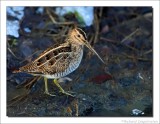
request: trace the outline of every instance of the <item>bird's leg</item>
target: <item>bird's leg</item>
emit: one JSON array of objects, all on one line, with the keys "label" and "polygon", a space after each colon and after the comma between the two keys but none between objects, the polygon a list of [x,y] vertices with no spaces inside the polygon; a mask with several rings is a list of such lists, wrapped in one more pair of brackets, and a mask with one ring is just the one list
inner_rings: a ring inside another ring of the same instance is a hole
[{"label": "bird's leg", "polygon": [[63,89],[60,85],[57,79],[54,79],[53,81],[56,86],[60,89],[60,93],[61,92],[64,94],[74,97],[75,96],[71,94],[63,90]]},{"label": "bird's leg", "polygon": [[45,87],[45,94],[52,96],[56,96],[57,95],[50,94],[48,91],[48,82],[46,77],[44,77]]}]

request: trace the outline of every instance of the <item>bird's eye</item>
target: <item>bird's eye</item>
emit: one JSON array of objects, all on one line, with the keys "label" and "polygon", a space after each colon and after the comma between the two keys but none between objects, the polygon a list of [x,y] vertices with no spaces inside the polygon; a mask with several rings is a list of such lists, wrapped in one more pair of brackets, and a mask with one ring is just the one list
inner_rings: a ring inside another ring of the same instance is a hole
[{"label": "bird's eye", "polygon": [[76,36],[80,38],[80,35],[78,35]]}]

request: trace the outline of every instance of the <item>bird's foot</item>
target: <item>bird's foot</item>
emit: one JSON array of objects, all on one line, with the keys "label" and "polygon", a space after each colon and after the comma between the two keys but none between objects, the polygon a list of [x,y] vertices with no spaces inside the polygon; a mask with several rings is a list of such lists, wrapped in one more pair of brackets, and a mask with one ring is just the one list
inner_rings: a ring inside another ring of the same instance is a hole
[{"label": "bird's foot", "polygon": [[53,94],[49,94],[51,93],[45,91],[44,93],[50,96],[57,96]]},{"label": "bird's foot", "polygon": [[69,96],[75,97],[76,96],[70,93],[75,93],[70,91],[67,92],[63,90],[61,91],[60,92],[62,93]]}]

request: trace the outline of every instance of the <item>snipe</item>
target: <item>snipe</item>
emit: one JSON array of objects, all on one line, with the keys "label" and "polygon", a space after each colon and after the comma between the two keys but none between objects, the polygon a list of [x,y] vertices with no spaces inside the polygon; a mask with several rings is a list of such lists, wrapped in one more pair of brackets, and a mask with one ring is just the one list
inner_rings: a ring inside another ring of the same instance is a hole
[{"label": "snipe", "polygon": [[75,28],[71,30],[70,30],[66,38],[64,43],[57,46],[52,46],[54,47],[49,48],[40,54],[38,58],[24,66],[19,68],[19,70],[14,71],[15,73],[20,72],[25,72],[31,74],[35,76],[42,76],[44,77],[45,87],[45,93],[52,96],[56,96],[51,94],[48,91],[48,86],[47,79],[54,79],[54,81],[53,81],[58,88],[59,86],[60,91],[65,94],[68,95],[73,96],[73,95],[63,90],[63,89],[58,82],[57,78],[61,78],[69,74],[78,68],[79,65],[82,59],[84,45],[88,47],[91,51],[95,53],[102,62],[104,63],[104,62],[94,49],[91,46],[88,42],[87,39],[85,32],[81,29],[79,28]]}]

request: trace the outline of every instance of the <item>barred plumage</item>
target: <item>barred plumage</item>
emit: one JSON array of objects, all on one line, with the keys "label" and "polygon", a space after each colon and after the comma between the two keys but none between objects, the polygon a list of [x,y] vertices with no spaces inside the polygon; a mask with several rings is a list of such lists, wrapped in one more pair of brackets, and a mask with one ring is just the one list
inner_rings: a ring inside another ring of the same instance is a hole
[{"label": "barred plumage", "polygon": [[[71,73],[78,68],[79,65],[82,59],[84,45],[86,46],[99,57],[99,58],[103,63],[103,61],[93,48],[90,45],[87,41],[87,38],[85,33],[82,29],[78,28],[74,28],[76,29],[72,29],[68,34],[66,39],[64,43],[57,46],[53,46],[50,48],[49,48],[40,54],[38,58],[24,66],[19,68],[19,70],[14,72],[26,72],[35,75],[39,75],[44,77],[47,78],[55,79],[63,77]],[[60,89],[63,93],[73,96],[71,94],[67,93],[62,89],[58,83],[54,82]],[[45,92],[50,95],[48,91],[47,82],[45,78]]]}]

